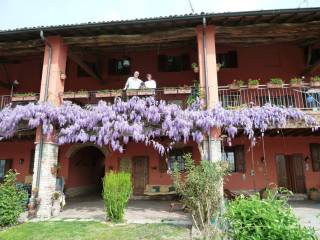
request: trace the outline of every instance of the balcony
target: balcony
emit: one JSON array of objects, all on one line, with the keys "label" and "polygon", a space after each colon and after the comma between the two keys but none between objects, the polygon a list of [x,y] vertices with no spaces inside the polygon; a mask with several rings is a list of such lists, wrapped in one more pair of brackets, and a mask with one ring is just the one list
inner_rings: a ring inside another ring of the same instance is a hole
[{"label": "balcony", "polygon": [[[298,88],[286,84],[281,88],[268,88],[267,85],[260,85],[253,89],[243,85],[240,89],[230,89],[229,86],[219,86],[218,90],[219,100],[222,106],[227,109],[236,109],[251,106],[262,106],[268,103],[276,106],[287,107],[292,107],[304,110],[320,111],[320,88],[313,88],[306,84]],[[65,92],[60,94],[60,97],[65,101],[71,101],[79,105],[96,104],[101,100],[112,103],[116,97],[120,97],[124,99],[134,96],[146,97],[153,96],[158,100],[165,100],[170,103],[174,103],[179,105],[183,108],[187,106],[188,99],[195,89],[189,86],[183,87],[171,87],[152,89],[129,90],[123,93],[122,89],[113,90],[93,91]],[[15,95],[12,97],[8,95],[4,96],[0,96],[0,110],[10,103],[23,105],[32,102],[36,102],[38,99],[38,94],[32,95],[24,94],[26,95]]]}]

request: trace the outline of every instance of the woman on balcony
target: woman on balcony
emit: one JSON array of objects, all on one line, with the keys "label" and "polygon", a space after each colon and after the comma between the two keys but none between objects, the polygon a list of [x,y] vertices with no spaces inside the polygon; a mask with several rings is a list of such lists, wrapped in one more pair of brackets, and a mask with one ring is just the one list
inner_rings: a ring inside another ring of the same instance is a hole
[{"label": "woman on balcony", "polygon": [[140,89],[143,82],[142,80],[138,78],[139,76],[139,72],[137,71],[135,71],[133,77],[129,77],[127,80],[127,81],[123,90],[135,90]]}]

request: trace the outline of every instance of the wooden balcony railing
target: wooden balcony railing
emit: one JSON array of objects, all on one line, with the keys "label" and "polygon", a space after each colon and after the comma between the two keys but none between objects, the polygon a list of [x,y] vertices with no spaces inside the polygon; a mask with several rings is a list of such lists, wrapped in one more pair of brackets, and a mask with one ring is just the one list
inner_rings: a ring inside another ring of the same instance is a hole
[{"label": "wooden balcony railing", "polygon": [[[218,90],[219,100],[223,107],[229,109],[241,108],[248,106],[262,106],[268,103],[278,106],[298,108],[304,110],[320,110],[320,88],[313,88],[306,84],[300,87],[292,87],[286,84],[281,88],[269,88],[265,85],[260,85],[253,89],[243,86],[238,89],[231,89],[227,86],[219,86]],[[90,91],[72,92],[61,93],[60,96],[63,100],[67,100],[82,105],[91,104],[95,104],[102,100],[113,103],[115,97],[119,97],[126,99],[135,96],[147,97],[148,96],[153,96],[158,100],[165,100],[168,102],[177,104],[183,107],[186,107],[189,96],[197,90],[191,87],[171,87],[169,88],[148,89],[130,90],[125,92],[121,90]],[[0,109],[6,106],[10,103],[23,105],[29,102],[34,102],[38,100],[38,95],[33,96],[13,96],[0,96]]]}]

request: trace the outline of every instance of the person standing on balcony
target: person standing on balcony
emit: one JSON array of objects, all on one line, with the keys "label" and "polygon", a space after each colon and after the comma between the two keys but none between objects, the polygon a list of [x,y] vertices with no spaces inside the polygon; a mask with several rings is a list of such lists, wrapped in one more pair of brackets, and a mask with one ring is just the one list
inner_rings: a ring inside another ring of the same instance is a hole
[{"label": "person standing on balcony", "polygon": [[149,73],[146,75],[147,81],[145,82],[144,83],[145,88],[150,89],[156,89],[156,81],[152,79],[152,75]]},{"label": "person standing on balcony", "polygon": [[123,90],[138,89],[140,89],[143,82],[142,80],[138,78],[139,76],[139,72],[137,71],[135,71],[133,76],[128,78]]}]

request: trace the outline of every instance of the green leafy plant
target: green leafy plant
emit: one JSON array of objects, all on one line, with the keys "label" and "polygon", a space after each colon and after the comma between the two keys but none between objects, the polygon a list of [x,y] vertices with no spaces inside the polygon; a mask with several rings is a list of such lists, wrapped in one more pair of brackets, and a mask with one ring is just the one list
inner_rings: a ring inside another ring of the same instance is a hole
[{"label": "green leafy plant", "polygon": [[27,97],[36,96],[36,93],[30,92],[26,92],[28,93],[16,93],[15,92],[14,97]]},{"label": "green leafy plant", "polygon": [[197,101],[198,98],[200,98],[200,86],[199,82],[195,80],[194,83],[194,84],[192,88],[191,94],[188,96],[187,101],[188,106],[190,106]]},{"label": "green leafy plant", "polygon": [[232,84],[238,87],[240,87],[244,85],[244,81],[242,80],[237,80],[235,79]]},{"label": "green leafy plant", "polygon": [[314,76],[310,78],[311,82],[320,82],[320,76]]},{"label": "green leafy plant", "polygon": [[4,182],[0,186],[0,226],[2,227],[10,225],[16,224],[20,215],[25,209],[25,202],[28,197],[27,192],[16,186],[16,178],[17,172],[16,174],[13,170],[9,170],[4,179]]},{"label": "green leafy plant", "polygon": [[302,84],[303,83],[303,79],[298,77],[293,77],[295,78],[291,78],[290,81],[291,84]]},{"label": "green leafy plant", "polygon": [[280,78],[271,78],[269,83],[276,85],[282,85],[284,83],[282,79]]},{"label": "green leafy plant", "polygon": [[116,222],[123,222],[124,211],[126,207],[130,197],[132,193],[132,189],[131,174],[125,172],[115,173],[111,171],[104,177],[103,182],[103,194],[102,192],[106,212],[107,216],[111,221]]},{"label": "green leafy plant", "polygon": [[319,189],[314,187],[312,188],[311,188],[307,191],[312,192],[319,192]]},{"label": "green leafy plant", "polygon": [[303,239],[308,240],[318,239],[317,238],[313,229],[302,227],[287,202],[288,197],[280,197],[280,196],[277,191],[269,191],[266,198],[261,200],[259,195],[254,195],[247,198],[241,196],[237,198],[228,205],[225,216],[230,225],[230,234],[233,240],[254,240],[259,239],[264,240],[275,240],[282,239],[299,240]]},{"label": "green leafy plant", "polygon": [[227,170],[227,166],[221,162],[201,161],[199,165],[195,165],[190,153],[183,156],[185,163],[185,173],[180,172],[178,167],[174,167],[173,175],[172,176],[177,193],[182,197],[182,201],[191,212],[194,224],[203,237],[210,237],[217,236],[219,233],[217,226],[210,223],[219,217],[222,204],[222,191],[223,177]]},{"label": "green leafy plant", "polygon": [[248,85],[253,86],[255,86],[259,85],[260,81],[259,79],[248,79]]}]

